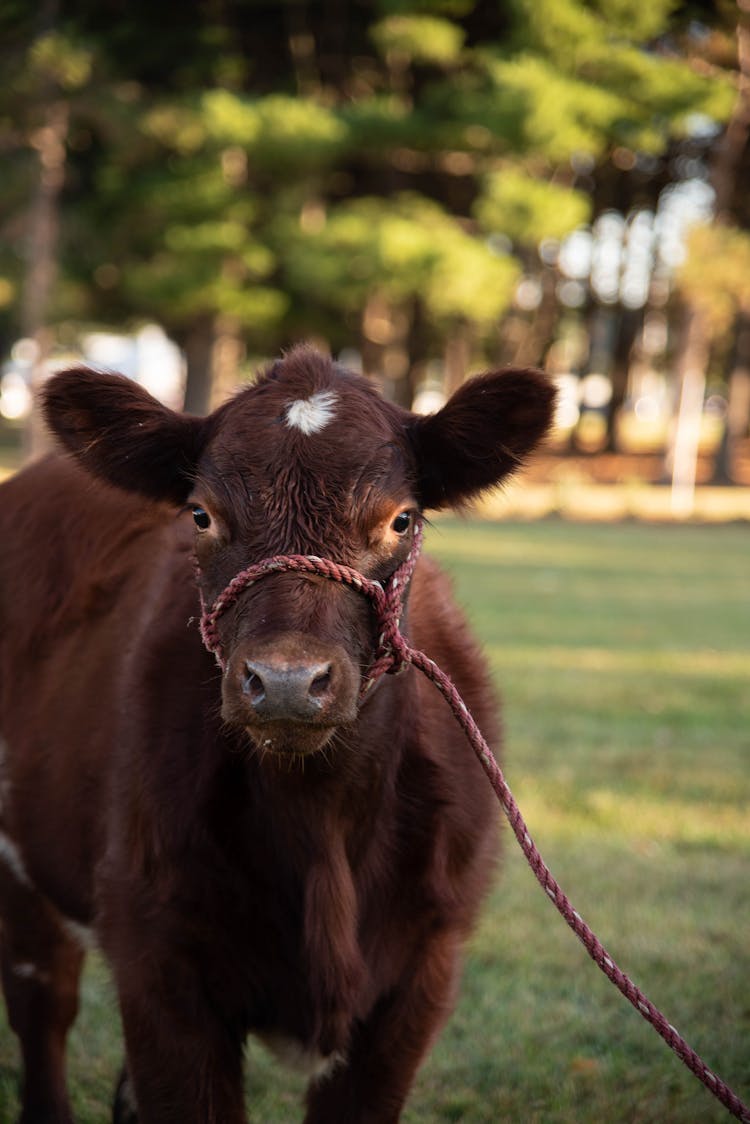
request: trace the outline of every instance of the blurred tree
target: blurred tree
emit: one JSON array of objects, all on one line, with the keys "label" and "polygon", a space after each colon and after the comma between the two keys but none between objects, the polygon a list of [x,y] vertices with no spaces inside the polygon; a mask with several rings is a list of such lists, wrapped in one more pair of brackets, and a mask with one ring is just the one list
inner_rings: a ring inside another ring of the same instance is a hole
[{"label": "blurred tree", "polygon": [[[686,307],[686,327],[682,351],[681,416],[688,412],[691,399],[701,407],[712,344],[732,338],[725,427],[714,470],[715,483],[733,483],[736,445],[747,431],[750,414],[750,215],[747,208],[746,189],[750,131],[750,0],[737,0],[735,9],[725,9],[725,21],[733,20],[736,51],[723,65],[735,70],[736,98],[725,131],[713,149],[709,167],[710,182],[714,192],[714,219],[711,225],[696,229],[690,239],[688,258],[680,272],[679,283]],[[688,447],[682,457],[694,458],[692,430],[689,425],[681,443]],[[678,426],[672,460],[681,456],[680,431]],[[692,470],[688,462],[688,487]]]},{"label": "blurred tree", "polygon": [[[539,362],[543,349],[552,342],[563,303],[553,244],[563,236],[566,216],[571,215],[571,227],[615,208],[626,221],[639,210],[655,211],[660,192],[675,172],[672,159],[701,122],[725,119],[731,107],[732,87],[725,72],[702,73],[693,63],[689,39],[681,35],[686,12],[676,21],[671,0],[645,6],[622,0],[600,0],[590,5],[572,0],[519,0],[513,5],[517,18],[503,54],[492,56],[492,74],[500,89],[514,90],[523,109],[516,141],[523,163],[545,193],[515,189],[522,202],[534,200],[524,230],[511,230],[517,213],[505,187],[501,198],[507,221],[494,229],[507,232],[541,296],[525,333],[524,360]],[[615,435],[612,423],[627,393],[632,348],[642,323],[641,310],[623,302],[617,276],[606,299],[589,286],[586,296],[590,338],[595,342],[602,320],[608,325],[606,350],[592,346],[588,369],[609,376],[613,391],[609,409],[610,443]],[[553,198],[553,187],[577,192],[589,211],[573,221],[577,202]],[[514,183],[506,161],[488,183]],[[562,229],[557,234],[547,223],[558,215]],[[541,241],[542,259],[534,251]]]},{"label": "blurred tree", "polygon": [[[4,234],[8,237],[3,258],[5,276],[0,283],[0,307],[15,293],[19,294],[16,329],[32,343],[30,377],[32,388],[36,386],[52,345],[49,325],[53,296],[58,273],[58,250],[61,197],[65,179],[71,103],[88,83],[91,59],[87,50],[59,28],[57,0],[45,0],[34,12],[19,8],[13,34],[8,37],[3,93],[0,97],[0,145],[8,158],[21,154],[21,160],[8,159],[8,182],[6,191],[13,209],[5,213]],[[29,433],[29,446],[40,444],[43,436],[35,430]]]},{"label": "blurred tree", "polygon": [[[657,162],[689,132],[696,113],[720,121],[729,113],[731,92],[723,70],[701,71],[677,34],[688,13],[667,0],[512,0],[503,6],[487,0],[281,0],[228,0],[192,8],[189,21],[179,9],[138,0],[58,0],[57,39],[85,52],[86,74],[68,106],[59,280],[52,315],[57,322],[122,324],[148,316],[159,320],[184,347],[188,360],[188,406],[199,411],[208,405],[218,339],[237,341],[222,354],[270,351],[300,335],[322,335],[336,348],[358,344],[368,369],[381,368],[393,397],[409,402],[418,363],[442,351],[450,380],[460,382],[470,358],[502,355],[501,325],[516,300],[519,282],[537,287],[542,299],[525,310],[524,361],[542,361],[559,317],[557,246],[564,236],[608,205],[599,184],[616,184],[627,207],[656,177],[629,173]],[[10,4],[3,16],[18,58],[38,50],[39,32],[21,5]],[[20,77],[0,98],[2,110],[28,97]],[[29,160],[29,140],[10,141],[16,169]]]}]

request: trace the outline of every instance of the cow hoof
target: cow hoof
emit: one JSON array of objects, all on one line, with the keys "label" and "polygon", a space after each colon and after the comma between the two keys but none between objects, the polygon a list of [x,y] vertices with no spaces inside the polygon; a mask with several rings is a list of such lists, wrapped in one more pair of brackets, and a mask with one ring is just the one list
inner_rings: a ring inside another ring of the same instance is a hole
[{"label": "cow hoof", "polygon": [[112,1124],[138,1124],[138,1111],[132,1084],[126,1067],[123,1067],[116,1089],[113,1102],[112,1119]]}]

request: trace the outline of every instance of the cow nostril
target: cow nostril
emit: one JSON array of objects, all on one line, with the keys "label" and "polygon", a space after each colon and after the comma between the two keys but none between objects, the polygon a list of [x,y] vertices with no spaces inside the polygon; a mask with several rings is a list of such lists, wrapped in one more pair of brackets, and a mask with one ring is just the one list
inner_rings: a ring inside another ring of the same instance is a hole
[{"label": "cow nostril", "polygon": [[315,676],[309,688],[309,695],[314,698],[320,698],[330,690],[332,679],[330,665],[326,670]]},{"label": "cow nostril", "polygon": [[263,681],[257,673],[248,667],[243,686],[245,692],[249,697],[251,703],[255,706],[263,702],[266,696],[265,686]]}]

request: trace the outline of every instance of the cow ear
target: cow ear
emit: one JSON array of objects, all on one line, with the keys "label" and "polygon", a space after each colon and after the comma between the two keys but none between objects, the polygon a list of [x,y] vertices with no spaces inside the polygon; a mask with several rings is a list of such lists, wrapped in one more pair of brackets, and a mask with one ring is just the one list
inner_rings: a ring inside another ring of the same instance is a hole
[{"label": "cow ear", "polygon": [[481,375],[463,384],[440,411],[412,422],[411,437],[417,456],[419,498],[425,508],[436,508],[460,505],[487,488],[499,483],[517,469],[546,433],[552,421],[556,391],[545,375],[535,369],[510,369]]},{"label": "cow ear", "polygon": [[42,404],[45,417],[52,432],[81,465],[98,477],[116,486],[140,493],[154,499],[184,503],[190,491],[197,461],[207,438],[207,419],[178,414],[160,403],[135,382],[120,375],[103,373],[76,367],[53,376],[43,389]]}]

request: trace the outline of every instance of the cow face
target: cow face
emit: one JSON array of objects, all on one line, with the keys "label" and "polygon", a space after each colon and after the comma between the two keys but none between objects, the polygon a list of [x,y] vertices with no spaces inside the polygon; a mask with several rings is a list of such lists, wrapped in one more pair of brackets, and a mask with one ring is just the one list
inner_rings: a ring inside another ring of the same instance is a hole
[{"label": "cow face", "polygon": [[[407,556],[421,510],[459,504],[506,477],[538,442],[549,425],[554,395],[549,383],[536,371],[509,371],[485,375],[464,385],[440,412],[422,419],[382,400],[366,380],[344,370],[310,348],[297,348],[259,377],[257,382],[204,420],[177,414],[160,405],[138,386],[120,377],[76,369],[54,377],[45,392],[45,410],[52,430],[86,468],[115,485],[190,508],[195,526],[195,547],[204,602],[211,604],[238,572],[267,557],[292,554],[319,555],[351,566],[373,579],[384,581]],[[368,603],[355,591],[314,576],[277,572],[248,587],[219,621],[224,663],[221,712],[226,723],[245,729],[259,750],[303,754],[321,749],[339,727],[355,721],[361,677],[371,660],[376,641]]]}]

